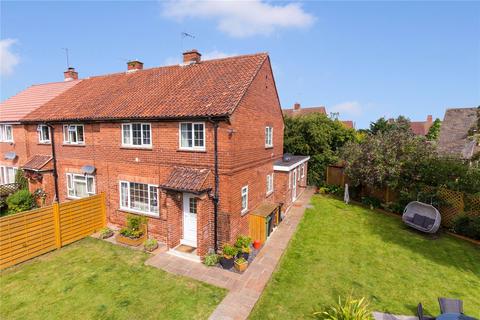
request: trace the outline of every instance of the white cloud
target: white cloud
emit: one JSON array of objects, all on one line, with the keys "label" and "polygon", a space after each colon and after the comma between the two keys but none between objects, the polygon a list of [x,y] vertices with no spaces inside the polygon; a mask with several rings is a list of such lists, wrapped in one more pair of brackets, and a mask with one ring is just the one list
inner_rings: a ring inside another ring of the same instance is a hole
[{"label": "white cloud", "polygon": [[331,108],[330,107],[330,112],[336,112],[340,113],[340,116],[346,115],[351,116],[360,116],[362,113],[362,108],[359,102],[355,101],[349,101],[351,102],[346,102],[335,105]]},{"label": "white cloud", "polygon": [[14,68],[20,61],[19,56],[11,51],[12,45],[18,41],[15,39],[2,39],[0,42],[0,75],[9,75],[13,73]]},{"label": "white cloud", "polygon": [[[239,55],[236,53],[226,53],[221,51],[215,50],[209,52],[203,53],[199,52],[203,55],[201,57],[202,61],[216,59],[224,58]],[[182,61],[181,56],[177,56],[179,57],[169,57],[165,59],[165,65],[171,65],[180,64]]]},{"label": "white cloud", "polygon": [[279,28],[303,28],[311,26],[315,20],[314,16],[304,11],[300,5],[296,3],[291,3],[283,5],[275,5],[259,0],[243,0],[204,1],[188,0],[180,0],[178,1],[169,1],[163,4],[163,15],[174,19],[195,18],[213,19],[217,21],[217,26],[220,30],[233,37],[246,37],[256,35],[269,35]]}]

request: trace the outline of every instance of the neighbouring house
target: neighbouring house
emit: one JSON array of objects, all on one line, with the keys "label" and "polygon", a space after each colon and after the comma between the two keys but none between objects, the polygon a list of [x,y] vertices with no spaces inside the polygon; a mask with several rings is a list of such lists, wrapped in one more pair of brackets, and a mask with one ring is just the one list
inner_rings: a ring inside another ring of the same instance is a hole
[{"label": "neighbouring house", "polygon": [[416,135],[426,136],[428,133],[430,128],[433,124],[433,120],[432,115],[428,115],[426,121],[412,121],[411,120],[410,125],[412,132]]},{"label": "neighbouring house", "polygon": [[[44,126],[37,127],[38,139],[29,142],[26,132],[26,126],[19,121],[26,115],[78,83],[79,81],[72,78],[73,81],[69,81],[36,85],[34,85],[14,96],[0,103],[0,145],[1,149],[0,156],[0,185],[14,184],[15,180],[15,176],[18,168],[28,162],[30,158],[36,156],[31,154],[30,144],[38,145],[38,152],[44,155],[51,155],[51,147],[46,144],[50,139],[48,129]],[[65,77],[69,79],[72,72],[75,77],[74,69],[65,71]],[[48,200],[53,201],[53,188],[49,194],[50,198]],[[36,189],[33,183],[31,186],[32,190]],[[53,186],[50,182],[49,186]]]},{"label": "neighbouring house", "polygon": [[438,144],[438,150],[440,154],[455,156],[467,160],[477,159],[480,155],[480,107],[475,107],[471,108],[459,108],[447,109],[441,126]]},{"label": "neighbouring house", "polygon": [[[327,112],[325,106],[309,107],[301,107],[300,103],[295,103],[292,109],[282,109],[284,116],[294,117],[298,116],[302,116],[312,114],[318,113],[322,114],[327,115]],[[347,120],[339,120],[345,127],[353,129],[355,128],[355,125],[353,121]]]},{"label": "neighbouring house", "polygon": [[[105,191],[108,223],[123,227],[127,213],[147,217],[149,235],[165,243],[172,249],[180,245],[191,247],[195,256],[204,256],[208,251],[234,241],[239,234],[256,234],[260,231],[268,235],[306,187],[308,157],[283,155],[283,118],[269,56],[264,53],[202,61],[200,52],[193,50],[183,53],[183,64],[146,69],[140,61],[130,61],[124,72],[86,78],[22,117],[23,138],[28,150],[25,160],[18,163],[27,171],[34,172],[32,181],[47,190],[46,179],[39,179],[45,170],[53,170],[56,162],[58,177],[58,197],[61,202],[84,197]],[[43,124],[48,128],[49,141],[40,141]],[[259,226],[257,217],[263,217],[264,224]]]}]

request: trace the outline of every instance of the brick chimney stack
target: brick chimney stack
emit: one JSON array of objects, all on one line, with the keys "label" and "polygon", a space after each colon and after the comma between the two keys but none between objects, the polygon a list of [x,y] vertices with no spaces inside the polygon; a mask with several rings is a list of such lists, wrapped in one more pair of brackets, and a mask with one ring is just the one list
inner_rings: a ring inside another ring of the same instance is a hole
[{"label": "brick chimney stack", "polygon": [[298,103],[294,103],[294,110],[300,110],[301,107],[300,103],[296,102]]},{"label": "brick chimney stack", "polygon": [[143,63],[137,60],[131,60],[133,61],[128,61],[127,64],[128,71],[132,71],[141,70],[143,69]]},{"label": "brick chimney stack", "polygon": [[432,123],[433,122],[433,118],[432,115],[428,115],[427,118],[427,123]]},{"label": "brick chimney stack", "polygon": [[201,55],[196,49],[192,49],[192,50],[184,52],[183,55],[183,63],[186,64],[199,63],[201,60]]},{"label": "brick chimney stack", "polygon": [[78,72],[75,71],[75,68],[71,67],[69,67],[64,73],[64,81],[68,81],[77,80],[78,78]]}]

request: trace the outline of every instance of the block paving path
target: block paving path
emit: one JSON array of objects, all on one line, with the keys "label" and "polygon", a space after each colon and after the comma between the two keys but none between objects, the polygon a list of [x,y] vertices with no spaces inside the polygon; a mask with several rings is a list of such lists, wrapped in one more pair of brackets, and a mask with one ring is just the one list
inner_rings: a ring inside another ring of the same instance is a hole
[{"label": "block paving path", "polygon": [[202,264],[177,257],[165,252],[154,256],[146,261],[146,264],[162,269],[168,272],[193,278],[229,290],[227,295],[214,311],[209,319],[214,320],[238,320],[247,319],[269,280],[304,214],[306,208],[314,192],[313,188],[307,188],[291,208],[285,218],[268,240],[245,272],[240,274],[218,268],[208,267]]}]

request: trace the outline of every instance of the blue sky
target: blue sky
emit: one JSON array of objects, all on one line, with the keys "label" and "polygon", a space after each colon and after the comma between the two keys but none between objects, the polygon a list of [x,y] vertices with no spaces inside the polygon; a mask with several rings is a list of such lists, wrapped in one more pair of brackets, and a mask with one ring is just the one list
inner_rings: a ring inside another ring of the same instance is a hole
[{"label": "blue sky", "polygon": [[[429,114],[442,118],[446,107],[476,106],[480,104],[480,2],[338,2],[278,2],[257,0],[248,2],[191,2],[187,1],[174,2],[39,2],[1,2],[0,62],[1,66],[1,100],[6,99],[32,84],[62,80],[66,64],[63,48],[68,46],[70,53],[70,64],[78,70],[80,77],[109,73],[125,70],[127,59],[140,59],[148,67],[177,63],[184,49],[196,48],[207,58],[267,51],[270,53],[282,106],[290,108],[296,100],[304,106],[326,105],[328,111],[340,111],[340,118],[354,120],[359,128],[368,126],[369,122],[382,116],[395,117],[401,114],[415,120],[423,120]],[[195,35],[195,39],[181,39],[181,31]]]}]

